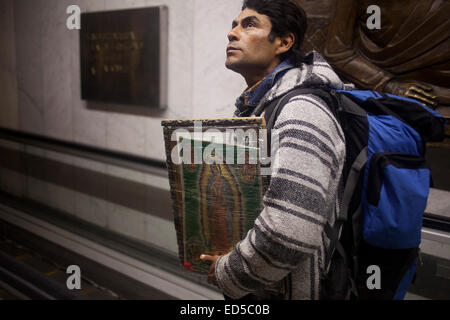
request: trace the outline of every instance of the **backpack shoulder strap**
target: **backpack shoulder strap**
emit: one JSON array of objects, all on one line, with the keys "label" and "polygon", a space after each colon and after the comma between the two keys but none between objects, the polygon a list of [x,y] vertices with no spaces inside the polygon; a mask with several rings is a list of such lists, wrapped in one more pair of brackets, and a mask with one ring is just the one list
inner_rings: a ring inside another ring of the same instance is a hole
[{"label": "backpack shoulder strap", "polygon": [[266,125],[267,129],[272,129],[274,125],[276,120],[281,112],[283,107],[288,103],[290,99],[296,96],[300,95],[311,94],[315,95],[324,100],[328,107],[332,111],[334,115],[338,114],[334,111],[335,102],[331,96],[333,91],[328,88],[318,87],[311,87],[309,88],[295,88],[289,91],[283,95],[275,99],[268,104],[265,108],[257,109],[255,115],[260,116],[264,111],[264,117],[266,121]]},{"label": "backpack shoulder strap", "polygon": [[[292,98],[299,95],[311,94],[315,95],[324,100],[326,105],[332,112],[337,118],[338,115],[335,101],[333,98],[329,88],[315,87],[309,88],[295,88],[289,91],[282,96],[279,97],[270,102],[265,108],[257,109],[254,115],[259,116],[264,112],[264,117],[266,122],[267,136],[267,145],[270,146],[271,144],[271,136],[270,132],[273,128],[277,119],[283,108],[290,100]],[[270,156],[270,148],[268,148],[268,152]]]}]

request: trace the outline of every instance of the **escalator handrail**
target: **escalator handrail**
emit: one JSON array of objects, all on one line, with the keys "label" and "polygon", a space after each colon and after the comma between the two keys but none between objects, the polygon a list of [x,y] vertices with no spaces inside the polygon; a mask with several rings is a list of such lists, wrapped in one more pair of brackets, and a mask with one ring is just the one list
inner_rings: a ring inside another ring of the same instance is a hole
[{"label": "escalator handrail", "polygon": [[23,263],[17,261],[0,251],[0,278],[9,285],[25,295],[33,299],[50,300],[77,300],[81,299],[81,296],[71,291],[55,281],[49,278],[28,266]]},{"label": "escalator handrail", "polygon": [[162,161],[138,155],[102,148],[80,143],[67,141],[37,134],[0,127],[0,138],[14,142],[47,149],[54,151],[94,160],[116,165],[130,169],[141,171],[167,177],[166,163]]}]

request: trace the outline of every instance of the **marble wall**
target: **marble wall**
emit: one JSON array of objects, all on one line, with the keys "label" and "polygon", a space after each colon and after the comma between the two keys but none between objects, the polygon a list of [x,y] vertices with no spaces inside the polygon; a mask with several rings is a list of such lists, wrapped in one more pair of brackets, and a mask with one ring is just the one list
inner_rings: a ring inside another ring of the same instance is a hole
[{"label": "marble wall", "polygon": [[[224,67],[228,32],[232,21],[240,12],[242,0],[17,0],[0,0],[0,39],[2,44],[0,59],[0,125],[47,136],[140,155],[165,161],[162,130],[159,122],[165,118],[222,117],[230,116],[234,110],[234,101],[245,87],[243,79]],[[73,4],[79,5],[82,12],[88,12],[165,5],[169,8],[168,107],[164,112],[122,105],[89,102],[81,100],[79,62],[79,35],[77,30],[68,30],[66,26],[66,8]],[[176,252],[176,240],[172,222],[161,218],[162,214],[150,205],[143,206],[143,211],[107,200],[113,179],[107,177],[118,177],[127,181],[168,191],[168,183],[166,179],[40,149],[16,145],[13,150],[21,150],[31,155],[68,165],[57,168],[74,168],[56,174],[68,180],[74,179],[75,170],[82,169],[100,173],[96,186],[100,191],[100,197],[80,191],[74,183],[67,182],[60,184],[50,179],[52,169],[46,168],[38,177],[16,173],[6,168],[0,168],[0,188],[38,201],[110,230],[154,244],[172,252]],[[39,170],[34,163],[27,163],[26,172]],[[136,201],[145,201],[145,194],[136,197]],[[0,146],[11,147],[0,141]]]},{"label": "marble wall", "polygon": [[[241,77],[226,69],[224,65],[227,40],[226,36],[232,20],[240,12],[241,0],[220,1],[216,0],[77,0],[15,0],[13,6],[16,49],[17,53],[18,113],[19,129],[45,135],[142,155],[162,160],[164,159],[162,130],[159,121],[164,118],[177,118],[229,116],[233,111],[233,106],[236,96],[245,88]],[[85,12],[141,7],[165,4],[169,9],[169,52],[168,77],[169,81],[168,108],[164,113],[134,107],[87,102],[80,99],[79,49],[78,32],[66,29],[66,7],[71,4],[76,4]]]}]

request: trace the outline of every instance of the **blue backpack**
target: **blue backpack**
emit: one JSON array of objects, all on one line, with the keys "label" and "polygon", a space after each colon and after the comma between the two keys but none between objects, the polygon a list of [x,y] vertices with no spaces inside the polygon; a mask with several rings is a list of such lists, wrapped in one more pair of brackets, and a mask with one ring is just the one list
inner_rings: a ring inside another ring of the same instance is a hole
[{"label": "blue backpack", "polygon": [[273,128],[275,122],[284,105],[293,97],[302,94],[312,94],[322,99],[339,122],[344,132],[346,143],[346,158],[342,175],[343,187],[341,209],[333,227],[326,223],[324,230],[331,243],[326,252],[325,271],[322,277],[321,299],[403,299],[415,275],[421,239],[422,217],[426,207],[430,186],[431,176],[424,157],[426,142],[442,141],[444,137],[445,118],[413,99],[369,91],[332,91],[326,88],[297,88],[289,92],[266,107],[264,116],[269,130]]}]

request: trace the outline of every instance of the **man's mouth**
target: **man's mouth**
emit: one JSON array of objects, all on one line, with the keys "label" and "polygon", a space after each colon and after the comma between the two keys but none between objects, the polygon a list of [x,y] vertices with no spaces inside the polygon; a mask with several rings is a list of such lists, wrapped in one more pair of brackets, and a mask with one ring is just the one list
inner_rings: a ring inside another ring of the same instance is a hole
[{"label": "man's mouth", "polygon": [[227,48],[226,52],[229,53],[227,52],[237,51],[241,50],[235,47],[230,46],[228,47]]}]

